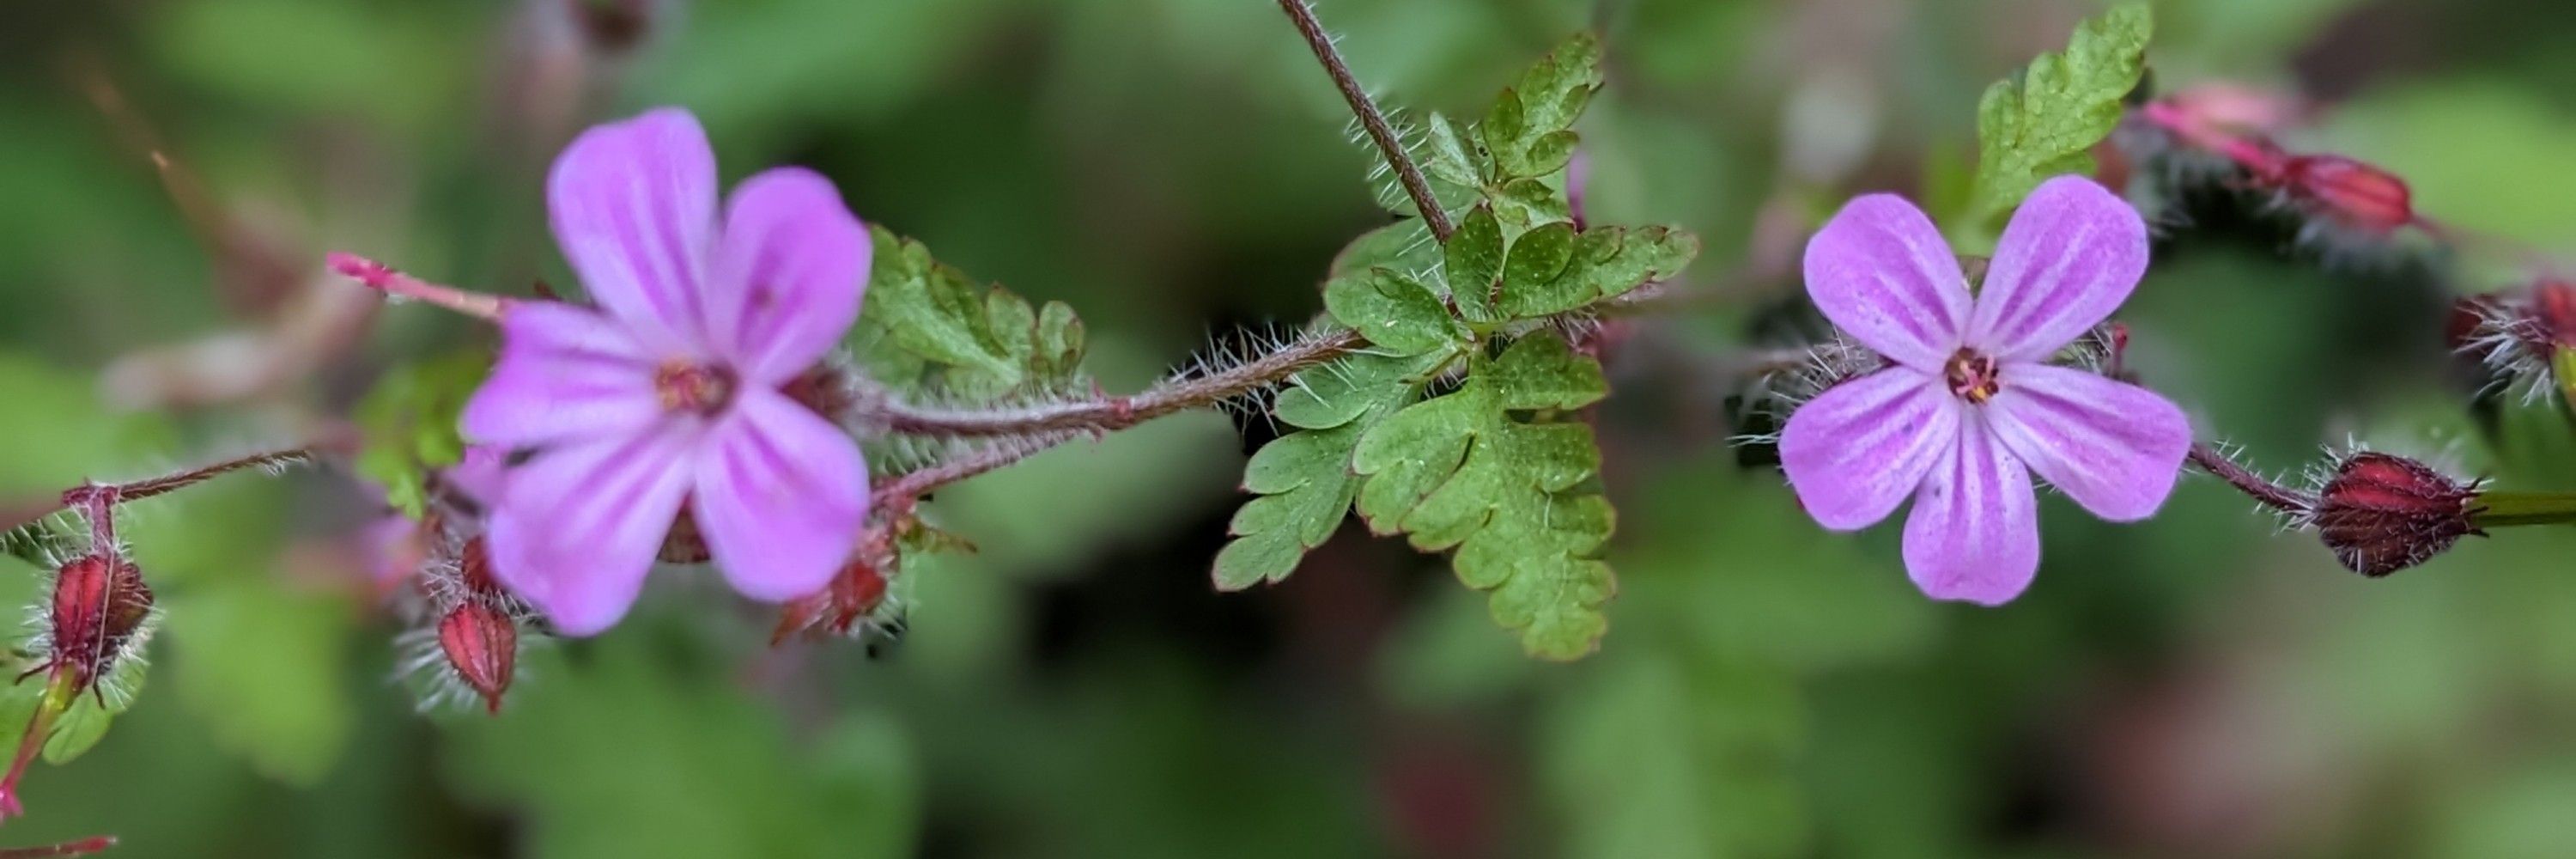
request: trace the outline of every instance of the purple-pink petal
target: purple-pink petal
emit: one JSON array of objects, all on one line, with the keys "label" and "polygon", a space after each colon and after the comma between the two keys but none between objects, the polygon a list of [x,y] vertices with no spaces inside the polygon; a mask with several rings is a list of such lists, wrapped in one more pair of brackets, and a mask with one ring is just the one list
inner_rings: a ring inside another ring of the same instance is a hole
[{"label": "purple-pink petal", "polygon": [[704,342],[700,285],[713,244],[716,210],[716,168],[711,146],[696,119],[684,110],[663,107],[625,121],[594,126],[574,140],[555,162],[548,180],[548,200],[556,239],[592,299],[611,315],[630,324],[658,349],[683,349]]},{"label": "purple-pink petal", "polygon": [[1786,475],[1807,512],[1826,528],[1843,531],[1862,528],[1886,518],[1953,446],[1961,423],[1960,406],[1935,377],[1898,365],[1841,383],[1794,411],[1781,434],[1780,451]]},{"label": "purple-pink petal", "polygon": [[571,439],[613,436],[637,431],[661,419],[664,412],[652,387],[652,368],[643,349],[620,323],[591,311],[554,302],[532,301],[513,304],[502,321],[503,344],[493,372],[465,404],[459,429],[473,442],[510,447],[536,446]]},{"label": "purple-pink petal", "polygon": [[2039,514],[2027,471],[1984,425],[1984,416],[1971,411],[1961,422],[1958,442],[1923,481],[1923,491],[1914,495],[1914,511],[1905,518],[1905,569],[1926,597],[1943,600],[1959,600],[1992,606],[2013,601],[2039,571]]},{"label": "purple-pink petal", "polygon": [[824,587],[853,552],[869,503],[866,466],[854,441],[827,421],[768,388],[747,390],[733,414],[715,428],[695,461],[693,513],[716,562],[736,590],[751,598],[775,602],[810,594]]},{"label": "purple-pink petal", "polygon": [[2005,361],[2042,361],[2103,320],[2125,301],[2145,271],[2149,249],[2145,224],[2131,205],[2085,177],[2069,175],[2051,179],[2032,192],[2014,215],[2002,235],[1979,292],[1967,331],[1967,343]]},{"label": "purple-pink petal", "polygon": [[1945,239],[1921,210],[1896,195],[1876,194],[1854,198],[1808,242],[1804,265],[1807,292],[1824,316],[1860,343],[1898,363],[1934,373],[1960,348],[1972,305],[1961,270]]},{"label": "purple-pink petal", "polygon": [[2003,389],[1987,404],[1988,420],[1998,439],[2018,458],[2097,517],[2113,521],[2136,521],[2152,515],[2171,493],[2192,440],[2190,424],[2178,406],[2149,390],[2079,370],[2039,364],[2008,364],[2003,371]]},{"label": "purple-pink petal", "polygon": [[487,538],[495,574],[505,586],[541,610],[562,635],[593,635],[615,624],[633,603],[689,488],[689,453],[694,441],[682,433],[654,431],[623,438],[586,442],[547,450],[512,471],[501,501],[490,514]]},{"label": "purple-pink petal", "polygon": [[778,168],[750,177],[732,192],[705,296],[710,343],[734,360],[747,380],[774,385],[796,376],[834,347],[856,319],[874,247],[868,232],[849,211],[830,181],[802,168]]}]

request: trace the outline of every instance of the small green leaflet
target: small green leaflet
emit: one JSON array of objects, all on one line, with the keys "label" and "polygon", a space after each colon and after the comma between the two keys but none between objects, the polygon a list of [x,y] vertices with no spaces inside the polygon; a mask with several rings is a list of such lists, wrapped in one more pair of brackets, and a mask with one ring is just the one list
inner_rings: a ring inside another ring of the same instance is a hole
[{"label": "small green leaflet", "polygon": [[1325,285],[1324,297],[1327,310],[1337,320],[1359,332],[1372,343],[1407,354],[1417,354],[1446,348],[1454,351],[1466,342],[1470,333],[1450,313],[1434,290],[1409,276],[1386,268],[1375,268],[1361,274],[1338,278]]},{"label": "small green leaflet", "polygon": [[2146,3],[2132,1],[2078,26],[2064,53],[2039,55],[2017,80],[1998,81],[1984,93],[1977,108],[1981,151],[1968,222],[1990,230],[2043,180],[2058,174],[2091,172],[2095,167],[2089,151],[2112,132],[2122,116],[2122,99],[2138,86],[2144,71],[2144,53],[2152,31],[2152,15]]},{"label": "small green leaflet", "polygon": [[1015,393],[1064,390],[1073,386],[1085,348],[1085,329],[1070,307],[1054,301],[1037,308],[1007,289],[983,287],[953,268],[935,261],[925,246],[880,228],[871,228],[876,245],[870,283],[857,331],[868,342],[861,350],[879,377],[971,399],[992,399]]},{"label": "small green leaflet", "polygon": [[359,473],[383,486],[389,503],[409,516],[419,518],[426,502],[426,483],[428,472],[460,462],[465,445],[457,426],[464,405],[489,372],[490,358],[479,349],[403,366],[387,372],[358,405],[355,413],[366,441],[355,462]]},{"label": "small green leaflet", "polygon": [[1525,72],[1518,84],[1501,92],[1481,126],[1481,136],[1493,159],[1497,181],[1545,176],[1561,170],[1571,158],[1578,138],[1571,129],[1605,79],[1599,67],[1601,56],[1599,41],[1589,33],[1576,35]]},{"label": "small green leaflet", "polygon": [[[1490,593],[1489,609],[1498,623],[1520,632],[1525,651],[1545,659],[1570,660],[1591,653],[1608,624],[1600,609],[1616,589],[1611,570],[1598,556],[1612,531],[1613,515],[1606,498],[1590,488],[1600,459],[1589,426],[1554,415],[1597,401],[1607,393],[1597,362],[1575,355],[1561,338],[1543,332],[1522,338],[1475,370],[1456,391],[1403,408],[1365,433],[1353,453],[1352,468],[1364,477],[1356,508],[1380,533],[1404,532],[1419,551],[1455,550],[1453,565],[1464,584]],[[1515,419],[1513,412],[1540,412],[1533,420]]]},{"label": "small green leaflet", "polygon": [[1338,526],[1358,491],[1359,478],[1349,470],[1352,451],[1365,431],[1416,397],[1425,378],[1449,357],[1444,353],[1403,357],[1358,354],[1300,373],[1280,395],[1274,413],[1284,422],[1301,429],[1264,444],[1247,465],[1243,488],[1258,495],[1238,511],[1229,530],[1236,537],[1217,555],[1212,576],[1219,589],[1232,591],[1287,578],[1305,553],[1322,543]]}]

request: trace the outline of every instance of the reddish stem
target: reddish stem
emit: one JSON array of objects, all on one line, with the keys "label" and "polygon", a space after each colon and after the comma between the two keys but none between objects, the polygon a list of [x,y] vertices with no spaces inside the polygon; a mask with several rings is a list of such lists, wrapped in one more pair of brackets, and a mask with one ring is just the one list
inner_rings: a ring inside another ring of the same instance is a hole
[{"label": "reddish stem", "polygon": [[115,836],[99,835],[48,845],[13,848],[0,848],[0,859],[59,859],[92,855],[114,847],[118,842]]},{"label": "reddish stem", "polygon": [[398,271],[383,263],[344,252],[333,252],[326,255],[326,262],[332,270],[388,295],[419,300],[470,316],[497,322],[514,300],[423,281]]}]

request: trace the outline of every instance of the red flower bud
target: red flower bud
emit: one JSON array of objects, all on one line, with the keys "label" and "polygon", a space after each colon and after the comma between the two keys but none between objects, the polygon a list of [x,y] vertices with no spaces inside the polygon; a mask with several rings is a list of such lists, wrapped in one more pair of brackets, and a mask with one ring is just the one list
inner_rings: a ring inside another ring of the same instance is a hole
[{"label": "red flower bud", "polygon": [[2277,180],[2295,197],[2309,202],[2322,215],[2370,233],[2384,234],[2415,222],[2409,187],[2394,174],[2364,162],[2336,155],[2299,155],[2282,162]]},{"label": "red flower bud", "polygon": [[2547,278],[2534,285],[2527,313],[2535,332],[2552,347],[2576,347],[2576,284],[2559,278]]},{"label": "red flower bud", "polygon": [[823,590],[789,602],[783,609],[780,621],[773,633],[772,646],[777,645],[796,633],[819,625],[838,635],[849,635],[863,618],[871,617],[883,603],[889,582],[874,564],[866,560],[853,560],[841,569]]},{"label": "red flower bud", "polygon": [[490,712],[498,713],[502,696],[511,684],[517,652],[517,626],[510,616],[485,600],[467,600],[440,618],[437,629],[438,644],[458,678],[483,698]]},{"label": "red flower bud", "polygon": [[2365,576],[2378,577],[2422,563],[2453,546],[2462,535],[2485,535],[2472,521],[2478,489],[2474,483],[2456,480],[2416,460],[2381,453],[2361,452],[2344,459],[2320,491],[2308,521],[2344,566]]},{"label": "red flower bud", "polygon": [[59,568],[49,608],[51,659],[39,668],[69,671],[74,696],[88,689],[111,669],[149,616],[155,598],[134,563],[111,553],[97,553],[74,559]]}]

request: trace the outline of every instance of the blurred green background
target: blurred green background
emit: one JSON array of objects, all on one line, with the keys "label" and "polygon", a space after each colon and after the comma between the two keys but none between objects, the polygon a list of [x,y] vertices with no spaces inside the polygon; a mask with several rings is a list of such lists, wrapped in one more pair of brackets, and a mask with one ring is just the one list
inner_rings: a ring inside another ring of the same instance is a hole
[{"label": "blurred green background", "polygon": [[[665,574],[626,626],[530,655],[504,713],[414,715],[392,618],[369,598],[351,540],[370,502],[341,471],[229,481],[137,509],[129,533],[169,615],[141,701],[87,758],[34,771],[0,845],[116,833],[120,856],[1574,856],[2576,856],[2576,536],[2511,531],[2384,581],[2362,581],[2213,481],[2192,478],[2153,523],[2113,527],[2045,500],[2046,563],[2034,589],[2001,611],[1925,602],[1905,580],[1889,526],[1852,539],[1812,528],[1771,473],[1737,467],[1716,371],[1767,300],[1793,298],[1799,232],[1851,192],[1916,188],[1972,158],[1974,98],[2096,9],[2079,0],[1323,0],[1355,70],[1392,103],[1472,115],[1524,64],[1581,27],[1605,33],[1612,83],[1584,125],[1594,220],[1685,223],[1710,246],[1693,275],[1751,297],[1630,329],[1602,421],[1622,586],[1603,651],[1573,666],[1529,663],[1439,561],[1349,526],[1283,585],[1221,597],[1207,583],[1244,454],[1272,430],[1197,413],[1064,450],[941,494],[936,517],[983,548],[905,570],[911,633],[872,657],[859,645],[763,648],[769,620],[704,575]],[[447,282],[510,291],[568,279],[543,228],[542,171],[556,147],[589,121],[677,103],[704,118],[729,180],[780,162],[829,174],[864,218],[926,241],[947,263],[1084,313],[1107,386],[1129,390],[1248,326],[1302,323],[1333,251],[1386,216],[1373,209],[1342,105],[1273,4],[1256,0],[109,0],[0,7],[0,490],[35,499],[85,477],[123,478],[329,427],[385,368],[489,341],[473,327],[418,308],[386,312],[320,272],[324,249],[353,249]],[[2576,441],[2557,406],[2507,407],[2494,433],[2474,425],[2441,351],[2442,291],[2507,287],[2527,258],[2471,252],[2444,269],[2315,263],[2260,232],[2177,221],[2126,316],[2146,376],[2266,467],[2291,471],[2346,438],[2438,455],[2509,484],[2576,489]],[[2290,143],[2375,160],[2409,178],[2427,214],[2552,252],[2576,234],[2576,22],[2558,1],[2177,0],[2157,3],[2159,85],[2228,81],[2309,95],[2320,107]],[[22,605],[37,600],[33,571],[0,581]]]}]

